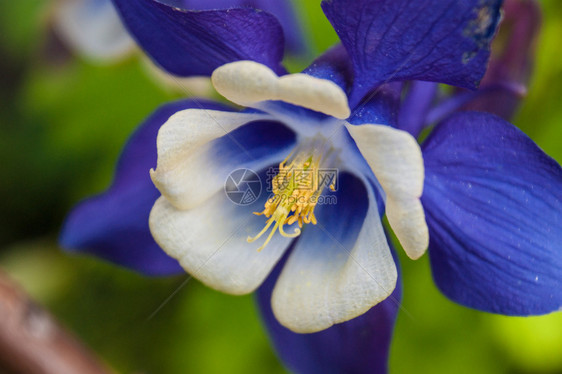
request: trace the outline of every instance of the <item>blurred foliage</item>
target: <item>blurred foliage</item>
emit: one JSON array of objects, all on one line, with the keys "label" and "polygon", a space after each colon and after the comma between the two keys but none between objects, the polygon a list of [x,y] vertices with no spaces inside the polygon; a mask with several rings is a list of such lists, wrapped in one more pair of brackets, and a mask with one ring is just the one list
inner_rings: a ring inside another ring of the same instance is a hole
[{"label": "blurred foliage", "polygon": [[[64,255],[56,245],[56,235],[66,212],[80,199],[103,190],[110,182],[121,146],[138,123],[160,104],[177,96],[161,88],[146,72],[145,64],[136,56],[113,66],[95,66],[63,49],[49,30],[48,16],[52,3],[36,0],[0,1],[0,174],[0,193],[3,197],[0,212],[0,264],[38,300],[44,304],[116,370],[126,373],[283,373],[284,369],[274,356],[250,296],[234,297],[218,293],[184,277],[165,279],[146,278],[95,259]],[[562,373],[562,313],[529,318],[512,318],[481,313],[454,304],[441,295],[432,282],[427,256],[414,263],[401,254],[404,289],[404,299],[392,348],[390,365],[392,373]],[[559,102],[562,95],[562,42],[562,1],[543,1],[544,23],[537,50],[536,71],[526,100],[514,122],[558,161],[562,161],[562,107]],[[310,41],[311,53],[306,59],[289,61],[294,70],[304,66],[338,39],[320,10],[318,1],[300,1],[301,17]]]}]

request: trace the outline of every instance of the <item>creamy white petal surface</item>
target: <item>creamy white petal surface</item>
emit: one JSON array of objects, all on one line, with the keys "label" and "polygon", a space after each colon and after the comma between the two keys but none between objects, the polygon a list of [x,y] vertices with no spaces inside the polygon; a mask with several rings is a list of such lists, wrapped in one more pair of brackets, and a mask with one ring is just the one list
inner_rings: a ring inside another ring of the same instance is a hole
[{"label": "creamy white petal surface", "polygon": [[87,57],[96,60],[110,60],[119,58],[133,50],[135,43],[124,28],[114,7],[110,0],[62,0],[54,7],[55,28],[60,36],[76,50]]},{"label": "creamy white petal surface", "polygon": [[420,199],[423,191],[424,177],[424,168],[421,150],[416,140],[408,133],[388,126],[367,124],[367,125],[354,126],[347,124],[347,128],[360,151],[368,163],[386,193],[386,214],[390,224],[408,256],[413,259],[419,258],[426,251],[429,241],[429,235],[424,212]]},{"label": "creamy white petal surface", "polygon": [[[213,147],[209,143],[252,121],[272,118],[264,114],[254,114],[196,109],[189,109],[174,114],[160,129],[157,140],[158,158],[156,171],[151,170],[151,177],[156,186],[169,202],[179,209],[185,209],[195,207],[203,202],[223,187],[227,176],[233,169],[231,164],[222,165],[215,163],[213,157]],[[268,160],[258,160],[245,166],[251,168],[279,159],[280,155],[272,154]],[[247,151],[241,147],[240,152]]]},{"label": "creamy white petal surface", "polygon": [[[317,226],[307,225],[283,269],[272,294],[272,307],[275,315],[281,324],[297,333],[310,333],[328,328],[334,324],[344,322],[360,315],[389,296],[395,288],[397,277],[397,271],[383,229],[376,204],[372,199],[363,222],[357,222],[358,227],[349,227],[352,217],[343,216],[339,223],[329,226],[319,217]],[[333,206],[333,212],[337,215],[339,206]]]},{"label": "creamy white petal surface", "polygon": [[203,205],[191,210],[178,210],[163,197],[159,198],[152,209],[149,222],[151,231],[155,239],[168,255],[176,259],[187,272],[210,287],[231,294],[244,294],[252,292],[262,283],[290,243],[290,238],[279,237],[274,240],[261,252],[257,252],[258,245],[248,243],[246,238],[260,231],[264,224],[264,218],[253,215],[251,211],[259,209],[260,204],[256,202],[256,206],[246,207],[237,206],[227,199],[226,195],[221,191]]},{"label": "creamy white petal surface", "polygon": [[213,84],[217,91],[229,100],[240,105],[254,107],[260,102],[268,100],[279,100],[323,113],[342,119],[349,117],[350,113],[346,94],[338,85],[331,81],[314,77],[304,74],[291,74],[279,77],[270,69],[266,66],[252,61],[238,61],[221,66],[213,72],[212,79]]}]

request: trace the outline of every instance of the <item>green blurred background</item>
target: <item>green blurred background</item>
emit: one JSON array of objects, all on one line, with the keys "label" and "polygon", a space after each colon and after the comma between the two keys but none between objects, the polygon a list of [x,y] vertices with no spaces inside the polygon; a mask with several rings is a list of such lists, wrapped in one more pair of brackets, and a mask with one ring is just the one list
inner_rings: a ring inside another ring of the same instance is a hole
[{"label": "green blurred background", "polygon": [[[218,293],[192,279],[154,315],[150,317],[187,277],[160,279],[147,278],[95,259],[66,255],[57,247],[56,237],[65,213],[80,199],[103,190],[111,181],[114,165],[124,142],[136,125],[160,104],[183,95],[163,88],[147,72],[146,64],[137,54],[115,65],[99,66],[67,53],[49,30],[51,2],[36,0],[2,1],[0,5],[0,194],[0,266],[116,370],[125,373],[285,373],[272,350],[262,327],[251,296],[234,297]],[[393,373],[562,373],[562,313],[530,318],[510,318],[473,311],[450,302],[438,292],[431,279],[427,256],[414,263],[401,254],[404,289],[403,310],[399,315],[389,363]],[[562,41],[562,1],[542,1],[544,19],[536,56],[536,67],[527,98],[514,121],[550,155],[562,163]],[[297,4],[314,53],[321,52],[336,41],[336,36],[321,13],[318,1],[302,1]],[[303,65],[301,61],[292,63],[295,67]]]}]

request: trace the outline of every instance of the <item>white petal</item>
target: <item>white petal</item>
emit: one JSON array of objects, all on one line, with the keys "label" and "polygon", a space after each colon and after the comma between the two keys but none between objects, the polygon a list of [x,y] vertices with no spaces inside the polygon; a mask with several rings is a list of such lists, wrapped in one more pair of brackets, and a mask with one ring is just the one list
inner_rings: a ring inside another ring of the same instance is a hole
[{"label": "white petal", "polygon": [[[232,166],[228,164],[217,164],[213,158],[214,153],[211,142],[227,134],[246,123],[262,119],[270,119],[268,115],[217,111],[198,109],[187,109],[174,114],[160,129],[157,140],[158,157],[157,170],[151,170],[152,180],[161,193],[175,206],[179,209],[191,208],[200,204],[222,188],[228,174],[233,171]],[[272,153],[271,158],[279,159],[280,155]],[[257,167],[256,163],[249,163],[248,168]],[[265,160],[255,160],[259,163]],[[247,151],[240,148],[240,152]]]},{"label": "white petal", "polygon": [[336,238],[337,234],[332,233],[338,229],[330,230],[322,227],[320,218],[317,226],[306,226],[300,239],[282,271],[272,294],[272,306],[275,316],[281,324],[297,333],[308,333],[315,332],[328,328],[334,324],[344,322],[360,315],[389,296],[395,288],[397,279],[397,271],[386,239],[375,203],[371,203],[355,242],[350,242]]},{"label": "white petal", "polygon": [[[221,191],[205,204],[191,210],[184,211],[178,210],[168,203],[164,197],[159,198],[151,211],[149,224],[154,238],[164,251],[176,259],[187,272],[207,285],[220,291],[232,294],[244,294],[252,292],[262,283],[290,243],[290,239],[277,235],[261,252],[257,251],[258,244],[246,242],[247,237],[257,234],[265,224],[265,218],[252,214],[252,208],[237,206],[229,201]],[[256,203],[253,210],[263,210],[263,205]]]},{"label": "white petal", "polygon": [[424,177],[424,168],[421,150],[416,140],[409,133],[386,126],[369,124],[358,126],[346,125],[360,151],[370,166],[386,194],[386,213],[390,224],[408,256],[413,259],[419,258],[426,251],[429,241],[429,236],[423,208],[420,199],[423,191]]},{"label": "white petal", "polygon": [[110,0],[103,1],[95,0],[63,0],[54,8],[55,28],[60,36],[75,49],[86,56],[96,60],[109,60],[116,59],[132,51],[135,45],[122,24],[117,13]]},{"label": "white petal", "polygon": [[342,119],[349,117],[350,111],[346,94],[338,85],[331,81],[314,77],[304,74],[295,74],[279,77],[270,69],[266,66],[253,61],[238,61],[218,67],[212,74],[212,81],[214,86],[219,93],[232,102],[245,106],[253,106],[257,103],[270,100],[279,100],[310,109]]},{"label": "white petal", "polygon": [[259,101],[267,100],[272,96],[276,96],[278,76],[270,69],[264,65],[250,61],[240,61],[221,66],[214,71],[211,77],[212,82],[215,88],[218,92],[229,100],[240,105],[248,106]]}]

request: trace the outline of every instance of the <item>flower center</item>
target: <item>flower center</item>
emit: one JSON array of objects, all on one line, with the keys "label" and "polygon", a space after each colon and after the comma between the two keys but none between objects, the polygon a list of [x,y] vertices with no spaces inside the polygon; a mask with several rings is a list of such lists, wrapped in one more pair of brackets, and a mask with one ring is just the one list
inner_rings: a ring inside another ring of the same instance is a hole
[{"label": "flower center", "polygon": [[[310,142],[306,142],[306,146],[299,147],[280,163],[276,174],[273,178],[271,184],[273,195],[266,201],[263,212],[254,212],[255,215],[263,215],[268,218],[264,227],[256,236],[247,238],[248,243],[252,243],[262,236],[274,225],[263,245],[258,248],[258,252],[265,248],[277,231],[283,236],[291,238],[298,237],[304,224],[317,224],[317,220],[314,214],[314,210],[324,189],[328,187],[335,192],[337,169],[327,169],[326,166],[332,164],[335,155],[333,147],[326,147],[326,139],[317,139]],[[292,233],[286,233],[284,226],[297,223],[299,227],[295,227]]]}]

